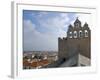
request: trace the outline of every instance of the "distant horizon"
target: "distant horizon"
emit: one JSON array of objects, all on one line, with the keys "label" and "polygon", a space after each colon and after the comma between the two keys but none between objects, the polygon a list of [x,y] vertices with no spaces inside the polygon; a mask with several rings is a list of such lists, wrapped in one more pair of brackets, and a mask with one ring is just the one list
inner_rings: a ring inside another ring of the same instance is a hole
[{"label": "distant horizon", "polygon": [[[59,52],[57,51],[36,51],[39,52]],[[22,51],[25,52],[33,52],[31,51]]]}]

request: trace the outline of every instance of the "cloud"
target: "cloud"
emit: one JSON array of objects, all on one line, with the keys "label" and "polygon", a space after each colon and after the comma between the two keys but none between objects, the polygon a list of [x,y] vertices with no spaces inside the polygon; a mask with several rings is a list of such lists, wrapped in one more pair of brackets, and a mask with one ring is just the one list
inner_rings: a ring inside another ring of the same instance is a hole
[{"label": "cloud", "polygon": [[33,22],[31,19],[25,20],[23,21],[24,31],[24,50],[27,51],[37,50],[38,52],[39,50],[42,51],[40,50],[45,51],[43,50],[52,51],[50,50],[55,51],[59,50],[58,49],[58,37],[66,37],[67,34],[66,33],[69,23],[75,21],[74,19],[76,19],[77,15],[79,18],[79,19],[83,21],[83,20],[85,21],[83,17],[82,18],[81,14],[72,14],[72,16],[70,14],[71,18],[73,16],[74,18],[72,19],[70,18],[68,14],[70,13],[56,13],[56,15],[53,14],[55,13],[50,14],[52,13],[44,12],[38,12],[36,15],[36,13],[32,15],[34,18]]},{"label": "cloud", "polygon": [[53,50],[57,51],[58,48],[57,43],[57,37],[56,39],[53,35],[41,33],[36,30],[36,27],[39,27],[34,24],[29,20],[24,20],[23,24],[24,28],[24,40],[23,38],[24,42],[23,40],[24,46],[24,51],[40,50],[45,50],[50,51],[48,50]]},{"label": "cloud", "polygon": [[67,24],[69,20],[68,14],[66,13],[60,13],[59,15],[54,17],[50,17],[45,20],[46,19],[39,19],[38,21],[41,26],[46,29],[48,34],[52,34],[52,32],[54,36],[55,35],[57,37],[61,37],[66,35],[66,31],[64,30],[65,26],[67,29],[68,24]]},{"label": "cloud", "polygon": [[60,17],[62,20],[62,21],[67,22],[69,21],[69,18],[68,13],[62,13],[61,12]]},{"label": "cloud", "polygon": [[38,17],[42,17],[48,14],[48,12],[39,12],[39,13]]},{"label": "cloud", "polygon": [[82,27],[86,21],[87,22],[90,28],[91,26],[91,14],[79,14],[75,15],[78,16],[80,21],[82,22]]},{"label": "cloud", "polygon": [[24,29],[24,33],[27,33],[27,31],[31,32],[29,31],[34,31],[35,29],[35,24],[34,24],[29,20],[24,20],[23,23]]}]

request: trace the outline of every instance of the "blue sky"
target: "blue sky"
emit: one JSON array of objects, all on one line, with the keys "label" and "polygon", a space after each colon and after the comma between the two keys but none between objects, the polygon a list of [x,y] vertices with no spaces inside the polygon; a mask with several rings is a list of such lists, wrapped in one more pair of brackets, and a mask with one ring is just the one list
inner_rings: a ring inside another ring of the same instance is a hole
[{"label": "blue sky", "polygon": [[[67,34],[66,34],[68,27],[68,26],[71,22],[72,25],[74,20],[75,21],[76,17],[79,17],[84,23],[84,16],[82,18],[81,15],[83,15],[83,14],[70,13],[58,12],[53,12],[47,11],[49,12],[44,11],[40,11],[28,10],[23,10],[23,32],[24,36],[23,41],[24,39],[23,44],[24,51],[34,51],[32,50],[37,51],[58,51],[58,37],[66,37]],[[87,22],[89,21],[89,16],[84,14]]]}]

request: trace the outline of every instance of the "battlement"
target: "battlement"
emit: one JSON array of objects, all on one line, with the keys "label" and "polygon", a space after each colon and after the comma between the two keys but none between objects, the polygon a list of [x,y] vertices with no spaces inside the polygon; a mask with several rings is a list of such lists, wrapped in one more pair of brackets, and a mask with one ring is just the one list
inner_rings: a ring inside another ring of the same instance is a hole
[{"label": "battlement", "polygon": [[77,18],[75,22],[74,21],[74,26],[71,25],[71,23],[68,27],[67,36],[62,38],[59,37],[58,40],[58,55],[59,59],[64,59],[65,60],[69,58],[69,57],[78,53],[79,53],[86,57],[91,59],[91,31],[87,23],[85,23],[82,27],[81,22],[78,18]]}]

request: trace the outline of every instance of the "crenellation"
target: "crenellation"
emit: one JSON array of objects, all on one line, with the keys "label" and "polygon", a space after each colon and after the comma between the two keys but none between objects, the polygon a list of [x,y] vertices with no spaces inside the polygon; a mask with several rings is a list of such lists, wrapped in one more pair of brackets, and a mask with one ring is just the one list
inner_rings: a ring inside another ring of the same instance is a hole
[{"label": "crenellation", "polygon": [[74,26],[71,25],[71,24],[67,27],[70,27],[68,29],[66,38],[64,38],[58,41],[58,45],[59,49],[58,47],[58,53],[59,59],[66,59],[73,55],[80,53],[82,55],[88,58],[91,58],[91,47],[90,49],[91,43],[91,32],[90,28],[89,28],[87,23],[84,24],[82,28],[81,21],[77,18],[75,22],[74,21]]}]

